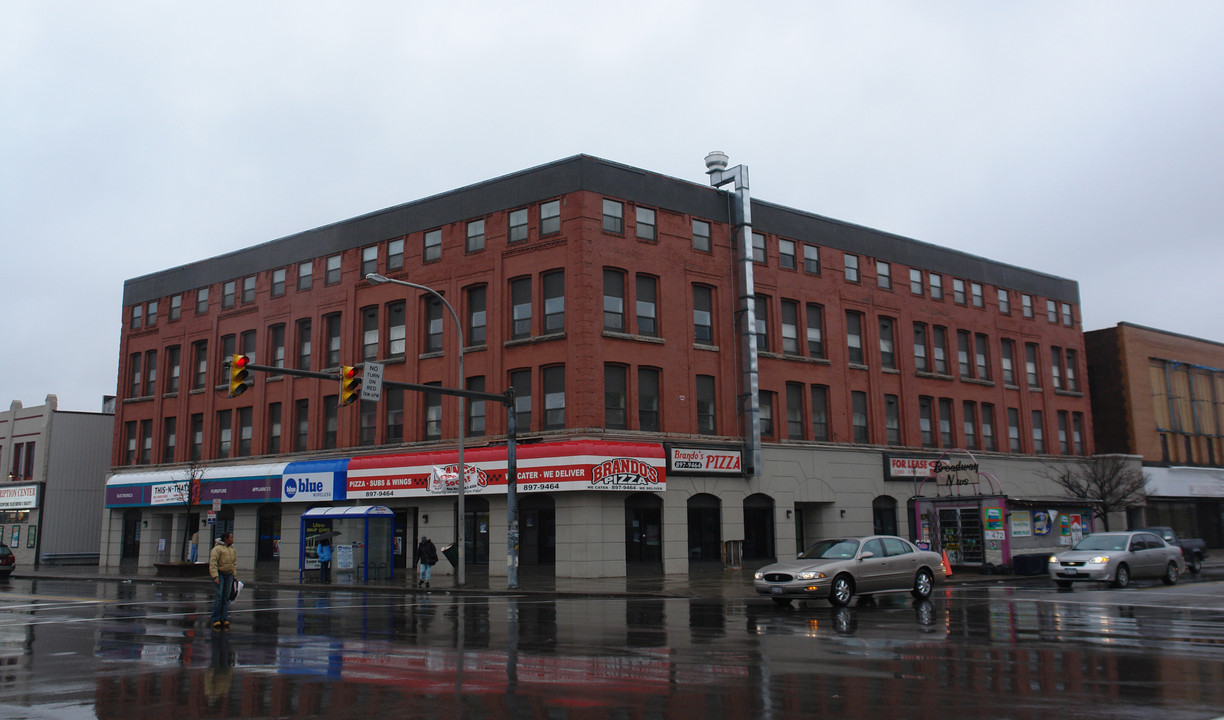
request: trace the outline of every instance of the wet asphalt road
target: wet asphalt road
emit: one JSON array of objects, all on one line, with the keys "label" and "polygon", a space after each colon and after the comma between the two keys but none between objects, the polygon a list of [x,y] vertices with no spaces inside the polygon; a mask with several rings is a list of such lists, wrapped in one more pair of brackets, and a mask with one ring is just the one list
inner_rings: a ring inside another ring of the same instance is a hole
[{"label": "wet asphalt road", "polygon": [[249,592],[235,604],[230,632],[207,629],[210,599],[189,586],[83,580],[14,579],[0,589],[0,717],[7,718],[560,718],[1043,718],[1215,718],[1224,716],[1224,583],[1198,578],[1170,587],[1143,582],[1125,590],[1078,588],[1069,594],[1032,580],[940,588],[931,602],[890,595],[837,611],[824,603],[783,609],[766,600],[715,600],[629,597],[590,598],[432,593],[428,595],[273,589]]}]

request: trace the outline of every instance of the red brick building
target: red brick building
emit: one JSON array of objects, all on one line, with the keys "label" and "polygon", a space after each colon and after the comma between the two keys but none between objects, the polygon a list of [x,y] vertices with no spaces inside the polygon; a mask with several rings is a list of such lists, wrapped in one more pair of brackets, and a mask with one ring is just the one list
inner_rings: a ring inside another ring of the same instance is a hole
[{"label": "red brick building", "polygon": [[[740,411],[741,333],[728,193],[587,156],[578,156],[125,283],[114,456],[104,533],[109,561],[157,559],[132,539],[149,515],[173,556],[208,508],[182,502],[186,464],[196,459],[206,468],[203,501],[224,499],[218,527],[234,527],[243,557],[283,564],[301,551],[277,540],[296,537],[301,505],[289,505],[284,483],[296,463],[326,463],[327,491],[313,500],[336,503],[381,496],[396,513],[397,565],[410,564],[406,550],[427,525],[435,539],[455,533],[453,498],[423,496],[422,458],[453,452],[459,432],[458,401],[440,394],[389,390],[380,401],[339,408],[337,381],[257,372],[250,390],[227,398],[225,359],[242,352],[258,364],[324,372],[367,361],[384,361],[388,380],[496,392],[515,388],[518,441],[538,444],[539,478],[585,476],[581,489],[543,481],[523,494],[523,561],[555,564],[559,575],[615,574],[638,562],[681,571],[689,562],[718,558],[728,540],[742,541],[745,557],[772,557],[823,533],[878,529],[908,533],[897,508],[923,488],[889,461],[968,452],[1004,489],[1029,495],[1053,493],[1038,477],[1043,462],[1093,453],[1076,282],[760,201],[753,201],[753,262],[763,461],[755,474],[738,473],[746,416]],[[505,499],[494,491],[467,506],[469,557],[498,566],[498,531],[506,529]],[[465,416],[468,448],[505,448],[508,416],[495,402],[472,402]],[[612,492],[589,484],[599,463],[629,454],[658,469],[657,486],[631,481]],[[434,288],[455,307],[464,329],[464,378],[457,377],[458,338],[443,305],[428,294],[365,280],[373,272]],[[485,456],[491,484],[504,483],[506,460]],[[354,477],[393,489],[374,497]],[[581,462],[573,461],[574,441],[585,442]]]}]

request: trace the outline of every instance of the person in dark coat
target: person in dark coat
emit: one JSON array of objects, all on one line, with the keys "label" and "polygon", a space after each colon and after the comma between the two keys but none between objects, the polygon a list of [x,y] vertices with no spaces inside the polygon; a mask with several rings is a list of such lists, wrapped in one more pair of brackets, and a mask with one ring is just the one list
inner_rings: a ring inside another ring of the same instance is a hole
[{"label": "person in dark coat", "polygon": [[430,588],[431,569],[438,561],[438,554],[434,543],[428,538],[422,535],[417,551],[419,565],[418,582],[418,587],[424,586],[426,588]]},{"label": "person in dark coat", "polygon": [[316,550],[320,566],[320,582],[327,584],[331,582],[331,575],[332,547],[328,538],[324,538],[318,541]]}]

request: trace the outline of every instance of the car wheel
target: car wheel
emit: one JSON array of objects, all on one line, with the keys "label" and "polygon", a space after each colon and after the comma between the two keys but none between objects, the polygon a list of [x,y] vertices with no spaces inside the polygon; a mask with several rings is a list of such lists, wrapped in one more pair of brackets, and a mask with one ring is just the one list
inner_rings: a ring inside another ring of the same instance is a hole
[{"label": "car wheel", "polygon": [[1172,585],[1176,584],[1179,578],[1178,568],[1175,562],[1170,562],[1161,580],[1167,585]]},{"label": "car wheel", "polygon": [[830,592],[829,601],[834,605],[840,607],[844,607],[849,604],[854,594],[854,583],[851,577],[843,574],[836,577],[833,581]]},{"label": "car wheel", "polygon": [[790,606],[792,602],[790,598],[780,598],[776,597],[772,598],[775,603],[781,606]]},{"label": "car wheel", "polygon": [[1129,567],[1124,563],[1118,566],[1115,573],[1115,577],[1112,585],[1117,588],[1126,588],[1130,583],[1130,574]]},{"label": "car wheel", "polygon": [[1197,553],[1192,553],[1187,562],[1187,567],[1190,572],[1196,574],[1201,571],[1202,561],[1202,557]]},{"label": "car wheel", "polygon": [[1073,588],[1073,584],[1071,581],[1063,580],[1056,581],[1057,585],[1061,589],[1068,590]]},{"label": "car wheel", "polygon": [[922,599],[929,598],[932,593],[933,587],[933,576],[927,569],[920,569],[916,575],[911,593],[915,598]]}]

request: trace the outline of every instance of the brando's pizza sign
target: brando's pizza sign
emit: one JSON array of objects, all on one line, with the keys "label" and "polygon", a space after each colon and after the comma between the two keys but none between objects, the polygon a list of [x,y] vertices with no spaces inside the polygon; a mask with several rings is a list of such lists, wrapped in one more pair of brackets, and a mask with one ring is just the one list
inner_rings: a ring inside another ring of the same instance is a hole
[{"label": "brando's pizza sign", "polygon": [[691,473],[725,475],[742,475],[742,452],[737,449],[725,449],[669,447],[669,471],[677,473]]}]

